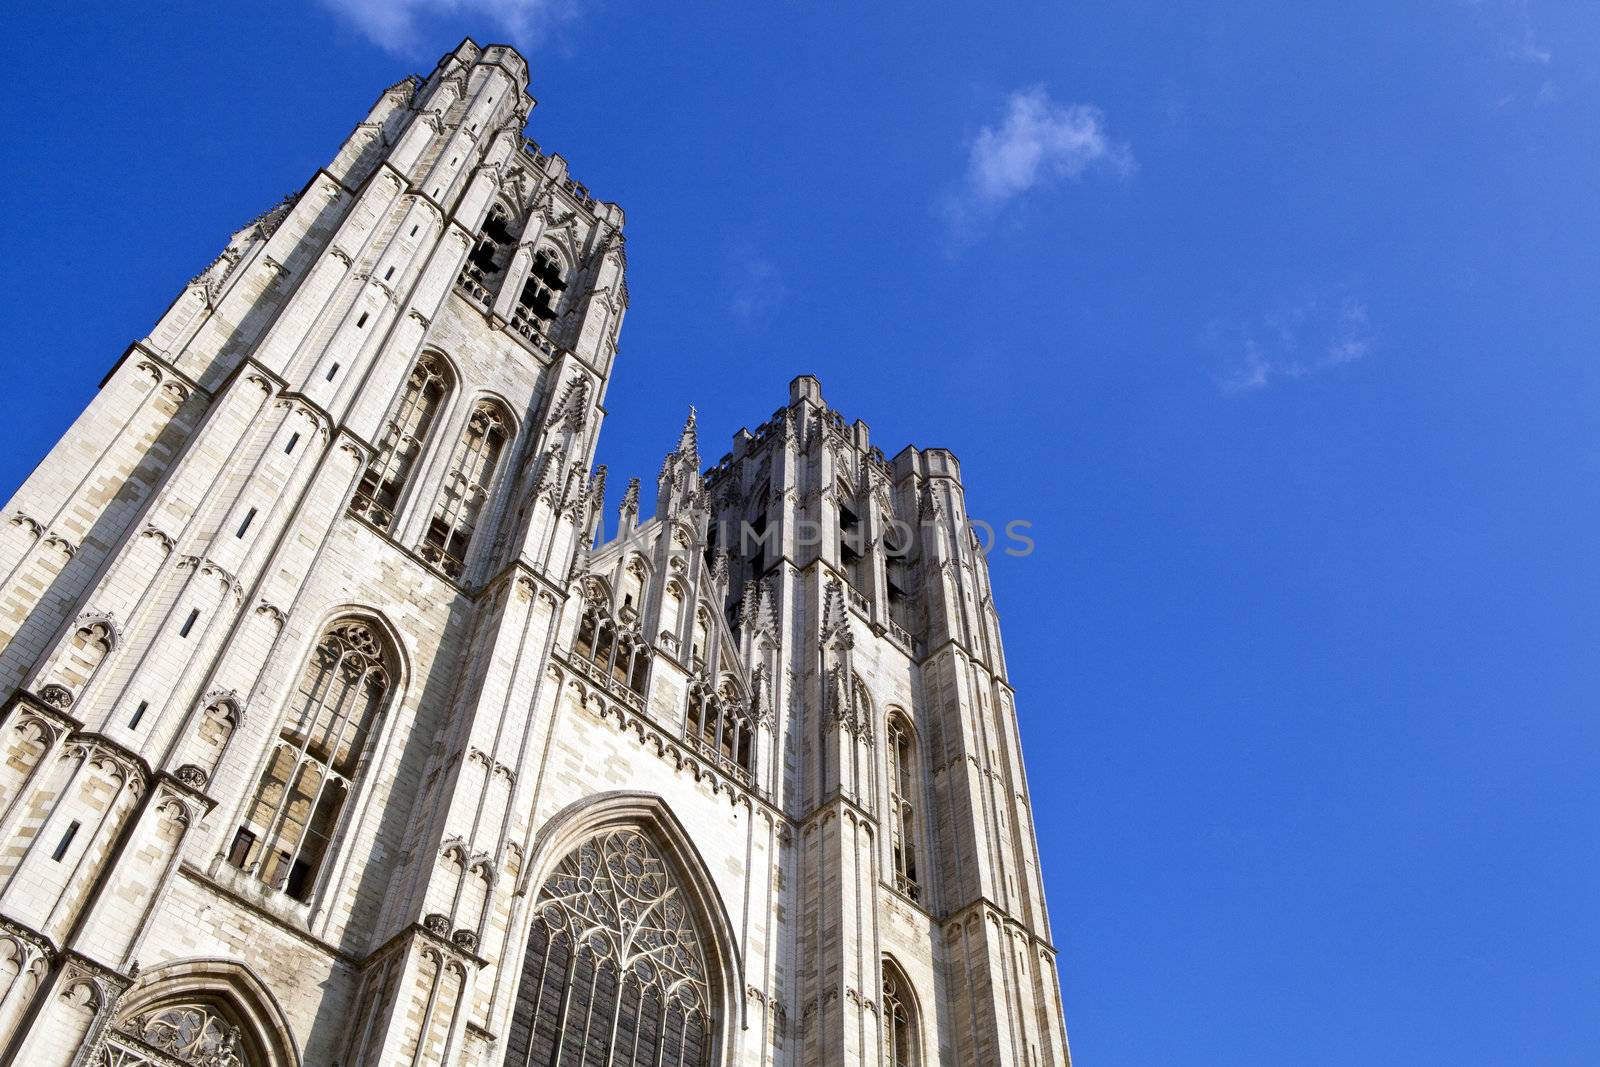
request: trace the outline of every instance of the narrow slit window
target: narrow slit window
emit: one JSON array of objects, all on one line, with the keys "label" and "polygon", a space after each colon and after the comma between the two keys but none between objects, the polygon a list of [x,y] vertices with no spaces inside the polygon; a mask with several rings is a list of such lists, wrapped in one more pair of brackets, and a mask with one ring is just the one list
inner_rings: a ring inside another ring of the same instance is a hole
[{"label": "narrow slit window", "polygon": [[257,508],[251,508],[246,514],[237,530],[236,537],[242,539],[252,523],[257,513]]},{"label": "narrow slit window", "polygon": [[68,826],[55,850],[52,857],[55,862],[59,862],[63,860],[81,826],[79,821],[74,820]]},{"label": "narrow slit window", "polygon": [[334,362],[326,374],[325,380],[332,381],[338,372],[340,365],[338,362]]},{"label": "narrow slit window", "polygon": [[192,609],[183,625],[180,629],[179,636],[185,638],[189,635],[200,614],[199,609]]},{"label": "narrow slit window", "polygon": [[385,276],[386,281],[392,278],[395,270],[394,266],[390,266],[387,270]]},{"label": "narrow slit window", "polygon": [[410,236],[415,237],[420,229],[420,224],[414,224],[410,232]]},{"label": "narrow slit window", "polygon": [[300,434],[297,432],[291,434],[291,436],[286,445],[284,452],[290,455],[294,450],[300,438]]},{"label": "narrow slit window", "polygon": [[367,322],[370,314],[364,311],[358,318],[356,326],[359,329],[363,328]]},{"label": "narrow slit window", "polygon": [[135,710],[128,723],[128,729],[136,729],[139,725],[144,715],[148,709],[148,701],[141,701]]}]

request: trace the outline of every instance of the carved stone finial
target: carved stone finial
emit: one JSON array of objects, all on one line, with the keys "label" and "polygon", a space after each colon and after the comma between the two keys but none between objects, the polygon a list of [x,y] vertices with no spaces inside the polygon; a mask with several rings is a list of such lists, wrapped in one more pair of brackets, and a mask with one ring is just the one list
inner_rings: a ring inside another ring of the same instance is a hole
[{"label": "carved stone finial", "polygon": [[825,595],[822,623],[821,636],[824,642],[840,648],[853,648],[853,636],[849,626],[842,583],[838,578],[834,578],[829,582]]}]

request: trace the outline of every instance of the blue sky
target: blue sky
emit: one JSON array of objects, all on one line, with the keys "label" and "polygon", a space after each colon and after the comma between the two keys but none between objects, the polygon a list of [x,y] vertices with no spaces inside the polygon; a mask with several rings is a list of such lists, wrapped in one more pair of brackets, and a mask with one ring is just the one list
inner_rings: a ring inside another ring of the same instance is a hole
[{"label": "blue sky", "polygon": [[907,442],[955,450],[979,516],[1033,521],[1036,553],[992,563],[1033,782],[1070,1030],[1080,1066],[1600,1063],[1600,505],[1600,6],[1532,0],[933,5],[770,2],[666,4],[329,0],[325,3],[28,6],[7,16],[10,209],[0,214],[8,388],[26,401],[0,465],[8,492],[67,425],[111,363],[240,224],[305,182],[381,89],[470,35],[525,44],[534,59],[533,138],[568,157],[577,178],[627,209],[632,300],[602,453],[614,476],[652,475],[692,401],[708,444],[764,419],[804,371],[891,453]]}]

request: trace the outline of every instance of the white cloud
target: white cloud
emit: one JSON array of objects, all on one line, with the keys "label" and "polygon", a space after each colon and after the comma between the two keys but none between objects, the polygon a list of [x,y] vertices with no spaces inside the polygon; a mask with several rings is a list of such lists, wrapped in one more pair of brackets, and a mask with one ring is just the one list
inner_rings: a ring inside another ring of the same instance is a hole
[{"label": "white cloud", "polygon": [[[415,51],[422,44],[421,24],[438,20],[464,19],[470,21],[473,30],[489,29],[498,38],[525,48],[534,44],[554,25],[571,17],[575,12],[572,0],[322,0],[326,6],[349,21],[374,43],[393,52],[405,54]],[[454,31],[460,36],[467,33],[458,27]]]},{"label": "white cloud", "polygon": [[1091,170],[1102,170],[1125,177],[1137,169],[1129,147],[1108,135],[1104,112],[1088,104],[1063,104],[1053,101],[1042,85],[1011,93],[999,122],[983,127],[970,144],[967,169],[960,192],[949,197],[944,206],[948,221],[959,236],[970,236],[975,225],[1018,197],[1055,182],[1078,179]]},{"label": "white cloud", "polygon": [[1133,160],[1127,148],[1108,137],[1103,113],[1097,108],[1081,104],[1061,105],[1052,101],[1041,86],[1011,95],[1003,121],[998,126],[984,127],[973,142],[969,162],[969,182],[979,197],[988,201],[1000,201],[1024,193],[1052,177],[1077,178],[1092,166],[1103,165],[1124,173],[1132,169]]},{"label": "white cloud", "polygon": [[1279,381],[1302,378],[1363,359],[1372,351],[1374,345],[1366,304],[1353,295],[1338,294],[1313,298],[1242,324],[1234,328],[1216,330],[1232,350],[1227,371],[1217,381],[1225,393],[1244,393],[1263,389]]}]

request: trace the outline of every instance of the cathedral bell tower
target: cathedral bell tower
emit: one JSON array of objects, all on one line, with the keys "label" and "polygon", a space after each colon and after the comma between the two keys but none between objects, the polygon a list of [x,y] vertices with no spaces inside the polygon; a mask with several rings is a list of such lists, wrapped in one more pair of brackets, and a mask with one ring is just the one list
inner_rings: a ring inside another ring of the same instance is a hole
[{"label": "cathedral bell tower", "polygon": [[639,478],[625,484],[614,538],[599,539],[608,472],[593,463],[628,293],[621,211],[571,178],[565,160],[527,140],[528,66],[516,50],[464,41],[423,78],[392,85],[307,186],[245,226],[116,364],[87,409],[8,503],[0,529],[0,1062],[40,1067],[837,1067],[1069,1066],[1017,727],[985,560],[968,527],[958,464],[947,450],[905,448],[891,461],[825,400],[815,378],[796,378],[786,404],[706,470],[693,408],[658,473],[653,515]]}]

